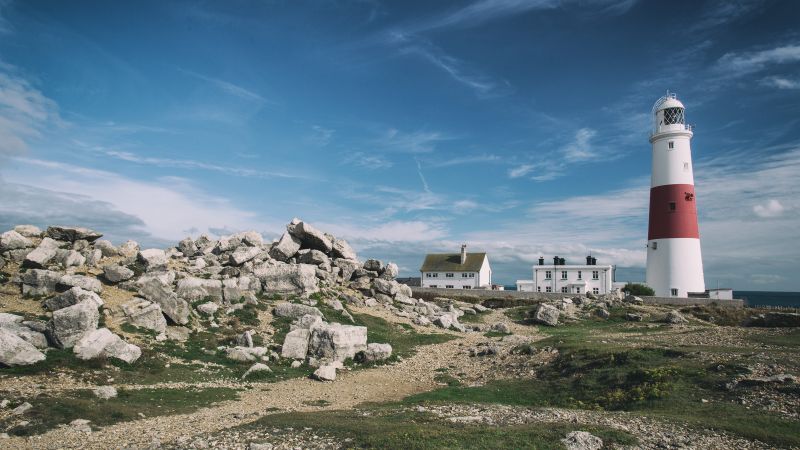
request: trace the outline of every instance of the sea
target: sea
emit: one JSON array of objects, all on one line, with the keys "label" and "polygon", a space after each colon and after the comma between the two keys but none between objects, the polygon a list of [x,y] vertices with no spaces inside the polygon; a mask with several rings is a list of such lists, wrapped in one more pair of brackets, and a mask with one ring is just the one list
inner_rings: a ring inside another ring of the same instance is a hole
[{"label": "sea", "polygon": [[[774,306],[783,307],[800,308],[800,292],[757,291],[747,291],[735,290],[733,293],[734,298],[744,300],[746,305],[751,306]],[[517,290],[515,285],[504,286],[506,290]]]}]

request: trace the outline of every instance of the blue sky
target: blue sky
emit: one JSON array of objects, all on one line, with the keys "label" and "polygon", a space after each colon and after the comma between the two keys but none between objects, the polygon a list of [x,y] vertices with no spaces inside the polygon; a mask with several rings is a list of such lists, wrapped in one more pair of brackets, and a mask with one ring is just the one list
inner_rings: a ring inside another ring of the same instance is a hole
[{"label": "blue sky", "polygon": [[590,250],[600,262],[618,265],[618,280],[644,279],[650,161],[650,107],[667,89],[677,92],[695,129],[693,148],[706,284],[746,289],[800,290],[800,180],[800,10],[793,1],[667,2],[624,0],[483,0],[456,2],[370,1],[90,2],[0,0],[0,225],[4,230],[18,223],[74,223],[95,227],[117,243],[131,237],[147,245],[167,245],[188,234],[220,234],[252,228],[274,238],[291,218],[299,217],[352,242],[361,256],[398,261],[403,275],[415,275],[426,252],[457,251],[463,241],[471,251],[489,251],[497,283],[530,277],[530,265],[540,256],[560,255],[578,263]]}]

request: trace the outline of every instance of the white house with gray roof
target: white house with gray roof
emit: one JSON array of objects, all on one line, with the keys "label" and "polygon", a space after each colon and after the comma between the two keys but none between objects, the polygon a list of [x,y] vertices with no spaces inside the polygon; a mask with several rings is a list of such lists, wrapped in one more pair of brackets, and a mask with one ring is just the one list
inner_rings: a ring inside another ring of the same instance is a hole
[{"label": "white house with gray roof", "polygon": [[479,253],[466,253],[466,244],[463,244],[460,253],[446,254],[427,254],[420,270],[421,280],[421,287],[455,289],[492,289],[492,273],[487,254],[483,252]]}]

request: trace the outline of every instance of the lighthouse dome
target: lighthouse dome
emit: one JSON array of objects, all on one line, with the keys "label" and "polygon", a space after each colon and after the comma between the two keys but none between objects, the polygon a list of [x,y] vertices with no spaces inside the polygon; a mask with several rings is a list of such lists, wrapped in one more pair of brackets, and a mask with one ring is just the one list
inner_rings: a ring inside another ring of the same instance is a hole
[{"label": "lighthouse dome", "polygon": [[674,93],[667,92],[666,94],[657,100],[652,109],[654,117],[653,130],[653,134],[669,131],[686,130],[685,119],[685,108],[682,102],[679,101]]},{"label": "lighthouse dome", "polygon": [[683,109],[685,108],[682,102],[680,102],[677,98],[673,97],[667,97],[657,106],[657,110],[663,110],[669,108],[679,108]]}]

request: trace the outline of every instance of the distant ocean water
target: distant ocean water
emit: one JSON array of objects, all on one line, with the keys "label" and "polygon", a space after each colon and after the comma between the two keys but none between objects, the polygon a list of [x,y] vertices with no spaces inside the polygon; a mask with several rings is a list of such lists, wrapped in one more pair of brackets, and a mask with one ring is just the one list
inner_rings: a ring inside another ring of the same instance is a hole
[{"label": "distant ocean water", "polygon": [[[779,306],[800,308],[800,292],[784,292],[762,291],[743,291],[737,290],[733,292],[735,298],[745,300],[745,304],[749,306]],[[509,285],[505,286],[505,290],[516,290],[516,285]]]}]

